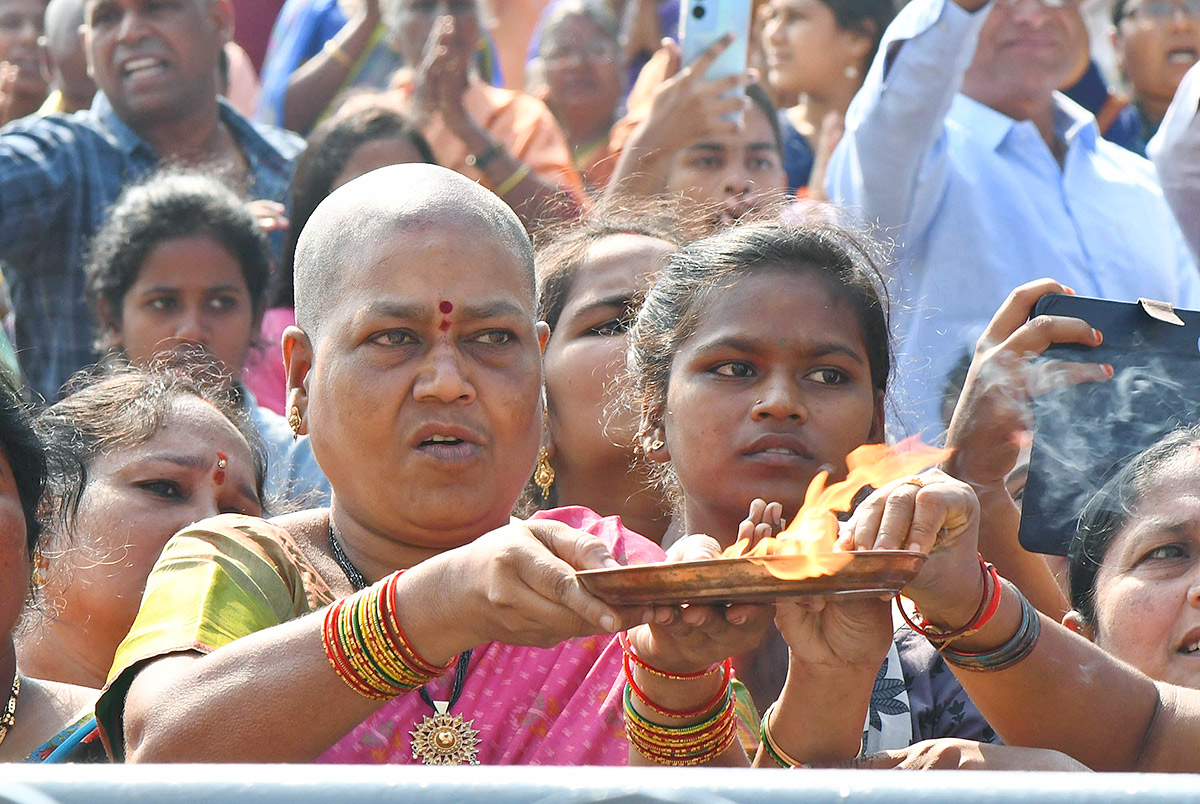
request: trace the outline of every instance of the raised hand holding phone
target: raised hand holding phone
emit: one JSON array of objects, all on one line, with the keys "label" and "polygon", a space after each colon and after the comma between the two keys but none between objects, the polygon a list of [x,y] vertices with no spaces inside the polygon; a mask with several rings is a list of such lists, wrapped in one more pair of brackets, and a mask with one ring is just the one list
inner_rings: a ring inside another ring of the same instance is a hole
[{"label": "raised hand holding phone", "polygon": [[[689,67],[705,56],[710,57],[704,67],[704,78],[709,81],[743,77],[747,71],[752,4],[751,0],[686,0],[680,16],[679,40],[681,49],[681,62],[683,67]],[[744,85],[739,81],[722,95],[728,98],[744,98]],[[727,119],[740,125],[743,117],[742,106],[725,114]],[[711,50],[716,44],[730,37],[729,44],[714,55]]]}]

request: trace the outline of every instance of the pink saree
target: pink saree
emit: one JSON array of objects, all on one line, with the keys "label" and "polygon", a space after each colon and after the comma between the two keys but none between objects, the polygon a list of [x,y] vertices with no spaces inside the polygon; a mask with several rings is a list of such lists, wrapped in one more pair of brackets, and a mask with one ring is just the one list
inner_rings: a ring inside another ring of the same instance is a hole
[{"label": "pink saree", "polygon": [[[620,646],[614,636],[598,636],[567,641],[551,649],[517,647],[493,642],[474,650],[462,694],[449,713],[462,715],[479,733],[479,760],[481,764],[626,765],[628,757],[622,710],[623,679]],[[410,732],[433,710],[418,694],[410,694],[391,700],[316,760],[325,763],[413,763]],[[532,519],[553,519],[591,533],[602,539],[621,563],[639,564],[660,561],[665,557],[658,546],[624,528],[618,517],[601,517],[585,507],[567,507],[535,514]],[[452,679],[449,673],[426,687],[433,700],[449,700]]]}]

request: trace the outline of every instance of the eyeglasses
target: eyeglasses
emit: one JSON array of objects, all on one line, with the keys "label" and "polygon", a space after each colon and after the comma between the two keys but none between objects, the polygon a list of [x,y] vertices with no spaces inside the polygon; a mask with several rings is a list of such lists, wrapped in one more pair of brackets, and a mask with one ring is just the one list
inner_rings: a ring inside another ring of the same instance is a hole
[{"label": "eyeglasses", "polygon": [[1177,11],[1182,13],[1185,18],[1193,19],[1200,18],[1200,0],[1146,0],[1128,11],[1127,16],[1138,16],[1150,19],[1161,20],[1172,19]]}]

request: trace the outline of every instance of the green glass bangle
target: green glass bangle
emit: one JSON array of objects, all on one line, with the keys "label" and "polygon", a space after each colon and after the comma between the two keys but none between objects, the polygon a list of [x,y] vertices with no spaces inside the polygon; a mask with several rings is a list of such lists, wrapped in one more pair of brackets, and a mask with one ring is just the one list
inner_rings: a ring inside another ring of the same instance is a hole
[{"label": "green glass bangle", "polygon": [[649,720],[636,711],[633,706],[632,699],[632,692],[629,686],[625,684],[624,695],[624,707],[627,715],[644,727],[661,730],[678,734],[682,736],[702,731],[711,727],[726,716],[729,706],[732,689],[728,690],[722,704],[710,718],[702,722],[686,726],[675,726],[659,724]]}]

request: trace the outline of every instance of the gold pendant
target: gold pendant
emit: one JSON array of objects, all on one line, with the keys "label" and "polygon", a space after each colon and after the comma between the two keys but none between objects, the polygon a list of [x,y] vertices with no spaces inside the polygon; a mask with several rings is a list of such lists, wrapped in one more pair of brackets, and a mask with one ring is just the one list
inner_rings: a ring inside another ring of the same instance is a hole
[{"label": "gold pendant", "polygon": [[464,721],[461,715],[450,715],[446,701],[436,701],[437,715],[426,716],[411,734],[413,759],[421,759],[425,765],[479,765],[478,756],[479,732],[471,728],[474,720]]}]

